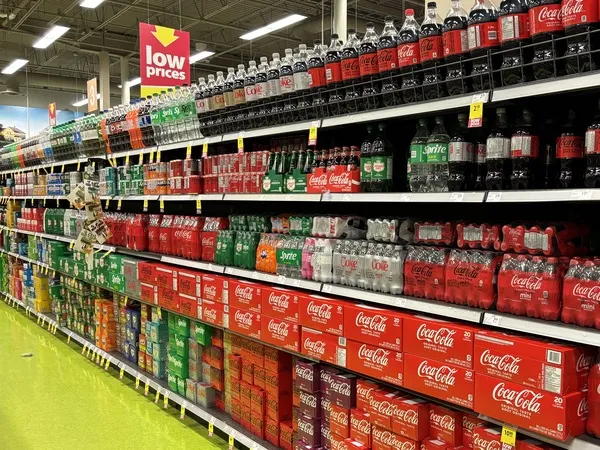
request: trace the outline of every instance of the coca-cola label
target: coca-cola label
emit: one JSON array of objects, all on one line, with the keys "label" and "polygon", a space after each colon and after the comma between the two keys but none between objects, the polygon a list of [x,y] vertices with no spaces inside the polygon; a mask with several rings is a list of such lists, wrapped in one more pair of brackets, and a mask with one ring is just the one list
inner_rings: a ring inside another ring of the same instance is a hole
[{"label": "coca-cola label", "polygon": [[343,324],[344,318],[343,313],[344,309],[343,304],[335,300],[318,296],[302,296],[299,300],[299,321],[300,325],[325,332],[341,336],[343,335]]},{"label": "coca-cola label", "polygon": [[299,414],[297,420],[298,434],[298,438],[303,440],[307,444],[315,448],[320,445],[321,432],[320,431],[321,419],[315,418],[310,417],[303,414]]},{"label": "coca-cola label", "polygon": [[350,410],[333,404],[331,404],[329,415],[330,426],[332,433],[333,433],[341,437],[348,438],[350,437]]},{"label": "coca-cola label", "polygon": [[328,363],[345,367],[346,363],[346,350],[342,344],[343,342],[336,336],[331,334],[309,329],[303,326],[301,329],[300,353],[309,357],[317,359]]},{"label": "coca-cola label", "polygon": [[466,29],[461,29],[457,30],[453,30],[445,31],[442,35],[443,43],[443,47],[444,57],[463,54],[469,51],[468,44],[468,33]]},{"label": "coca-cola label", "polygon": [[341,75],[343,80],[346,81],[356,80],[360,78],[360,68],[358,55],[355,55],[355,57],[343,58],[341,61]]},{"label": "coca-cola label", "polygon": [[572,159],[583,158],[584,139],[580,136],[558,136],[556,142],[556,157],[559,159]]},{"label": "coca-cola label", "polygon": [[298,323],[299,309],[299,299],[300,295],[298,292],[286,289],[269,287],[266,286],[262,288],[262,311],[264,315],[295,323]]},{"label": "coca-cola label", "polygon": [[202,320],[211,324],[219,326],[223,326],[224,305],[219,302],[214,302],[206,300],[203,300],[201,308],[202,308]]},{"label": "coca-cola label", "polygon": [[380,386],[373,382],[362,379],[358,379],[356,386],[356,403],[358,408],[364,411],[368,411],[372,396],[375,391],[379,390]]},{"label": "coca-cola label", "polygon": [[500,429],[494,428],[487,428],[484,426],[479,426],[474,429],[473,434],[471,439],[472,445],[473,450],[502,450],[501,436]]},{"label": "coca-cola label", "polygon": [[351,375],[336,374],[332,374],[329,386],[329,390],[332,403],[333,403],[342,408],[349,409],[355,406],[356,388],[356,377]]},{"label": "coca-cola label", "polygon": [[371,417],[371,423],[388,429],[392,429],[392,419],[395,415],[395,411],[397,407],[397,401],[400,397],[399,392],[391,392],[385,388],[372,393],[369,404],[368,410]]},{"label": "coca-cola label", "polygon": [[458,411],[452,410],[436,404],[432,404],[430,408],[430,436],[448,443],[454,446],[462,444],[462,413]]},{"label": "coca-cola label", "polygon": [[261,339],[261,315],[258,313],[230,306],[229,309],[228,322],[229,329],[234,332],[245,335],[252,338]]},{"label": "coca-cola label", "polygon": [[223,278],[215,276],[203,275],[202,278],[202,299],[207,300],[221,302],[223,301]]},{"label": "coca-cola label", "polygon": [[435,36],[420,37],[419,42],[420,56],[421,62],[425,62],[433,60],[443,58],[443,41],[441,35],[437,35]]},{"label": "coca-cola label", "polygon": [[468,26],[468,41],[469,51],[499,46],[498,27],[498,23],[494,20],[493,22],[489,22],[473,24]]},{"label": "coca-cola label", "polygon": [[230,306],[260,313],[262,304],[262,286],[257,284],[232,279],[229,283],[229,302]]},{"label": "coca-cola label", "polygon": [[378,73],[378,62],[377,51],[375,47],[370,44],[362,44],[361,47],[359,57],[359,68],[361,77],[367,76],[374,75]]},{"label": "coca-cola label", "polygon": [[373,426],[372,431],[373,448],[377,449],[404,450],[417,450],[420,448],[419,443],[396,434],[389,430],[378,426]]},{"label": "coca-cola label", "polygon": [[363,443],[368,447],[371,447],[371,431],[370,414],[364,411],[357,408],[351,409],[350,424],[350,437],[353,439]]},{"label": "coca-cola label", "polygon": [[598,22],[599,18],[599,6],[597,1],[589,0],[564,0],[562,3],[562,23],[565,28],[581,24]]},{"label": "coca-cola label", "polygon": [[530,36],[528,13],[524,12],[525,13],[506,14],[498,18],[500,35],[499,38],[500,42],[505,42],[526,39]]},{"label": "coca-cola label", "polygon": [[396,403],[395,415],[392,419],[392,430],[396,433],[414,440],[419,441],[429,436],[430,426],[429,414],[430,408],[430,404],[424,400],[416,398],[409,398],[405,399],[399,399]]},{"label": "coca-cola label", "polygon": [[470,162],[474,160],[473,148],[473,144],[470,142],[449,142],[448,162]]},{"label": "coca-cola label", "polygon": [[289,350],[297,352],[299,351],[300,332],[300,327],[295,323],[267,316],[263,314],[261,318],[261,333],[262,339],[265,343]]},{"label": "coca-cola label", "polygon": [[325,71],[327,84],[338,83],[342,81],[342,68],[341,61],[338,60],[333,62],[327,62],[325,65]]},{"label": "coca-cola label", "polygon": [[403,386],[403,362],[402,353],[350,340],[347,340],[347,365],[348,369],[400,386]]},{"label": "coca-cola label", "polygon": [[402,351],[401,335],[402,337],[402,316],[389,310],[360,305],[350,305],[345,305],[344,314],[344,326],[345,334],[348,339],[398,351]]},{"label": "coca-cola label", "polygon": [[420,63],[420,51],[419,42],[410,42],[408,43],[400,43],[397,48],[398,67],[400,68],[409,67]]},{"label": "coca-cola label", "polygon": [[462,415],[462,445],[466,448],[474,448],[473,442],[473,438],[474,430],[478,427],[483,427],[487,425],[486,421],[478,418],[476,415],[469,414],[464,412]]},{"label": "coca-cola label", "polygon": [[326,80],[325,69],[324,65],[319,67],[311,67],[308,69],[309,85],[310,89],[322,87],[326,85]]},{"label": "coca-cola label", "polygon": [[398,68],[397,55],[397,49],[394,47],[382,47],[377,50],[378,65],[378,69],[380,73],[389,71]]},{"label": "coca-cola label", "polygon": [[562,16],[562,7],[560,3],[554,3],[552,4],[546,4],[530,8],[528,12],[529,16],[530,30],[532,36],[542,33],[558,33],[563,29]]}]

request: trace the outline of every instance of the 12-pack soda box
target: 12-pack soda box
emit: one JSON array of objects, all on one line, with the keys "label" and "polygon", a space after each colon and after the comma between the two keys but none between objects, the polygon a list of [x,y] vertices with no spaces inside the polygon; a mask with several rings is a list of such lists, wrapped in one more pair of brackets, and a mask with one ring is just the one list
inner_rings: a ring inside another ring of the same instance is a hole
[{"label": "12-pack soda box", "polygon": [[403,374],[404,370],[403,357],[402,353],[351,340],[347,340],[347,369],[399,386],[403,386]]},{"label": "12-pack soda box", "polygon": [[262,298],[262,312],[267,316],[288,321],[289,322],[298,323],[299,307],[299,298],[302,294],[293,290],[277,287],[265,286],[261,288]]},{"label": "12-pack soda box", "polygon": [[301,296],[299,300],[299,322],[302,327],[307,327],[312,329],[339,336],[343,336],[344,314],[344,309],[345,303],[334,299],[315,295],[309,295],[305,296]]},{"label": "12-pack soda box", "polygon": [[260,314],[262,310],[262,292],[263,286],[259,284],[251,282],[234,279],[229,280],[229,293],[228,297],[230,306],[237,308],[255,312]]},{"label": "12-pack soda box", "polygon": [[345,337],[354,341],[361,342],[392,350],[398,351],[402,351],[402,325],[403,315],[397,312],[385,309],[365,305],[348,303],[344,306],[344,331]]},{"label": "12-pack soda box", "polygon": [[347,354],[346,343],[346,339],[335,335],[303,327],[301,329],[301,338],[300,353],[308,357],[318,359],[324,362],[343,367],[346,367],[346,358]]},{"label": "12-pack soda box", "polygon": [[299,346],[300,342],[300,326],[295,323],[289,322],[285,320],[269,317],[263,314],[261,320],[261,333],[262,339],[265,343],[288,350],[296,352],[300,350]]},{"label": "12-pack soda box", "polygon": [[416,441],[419,441],[429,436],[430,426],[430,418],[429,414],[430,408],[430,404],[426,400],[414,397],[397,399],[396,404],[395,413],[392,419],[392,431],[395,433]]},{"label": "12-pack soda box", "polygon": [[224,309],[228,310],[228,314],[225,313],[224,320],[225,327],[234,332],[240,334],[256,339],[261,339],[261,314],[256,312],[238,308],[230,305],[225,305]]}]

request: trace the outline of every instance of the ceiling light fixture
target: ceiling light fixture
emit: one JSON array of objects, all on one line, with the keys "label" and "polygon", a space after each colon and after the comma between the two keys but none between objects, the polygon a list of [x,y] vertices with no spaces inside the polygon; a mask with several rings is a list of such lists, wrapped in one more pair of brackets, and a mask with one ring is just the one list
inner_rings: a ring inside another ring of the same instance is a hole
[{"label": "ceiling light fixture", "polygon": [[142,78],[138,77],[127,82],[128,87],[136,86],[137,85],[141,84],[141,79]]},{"label": "ceiling light fixture", "polygon": [[204,50],[190,56],[190,64],[194,64],[194,63],[207,58],[215,54],[215,52],[211,51]]},{"label": "ceiling light fixture", "polygon": [[69,29],[69,27],[59,26],[61,25],[56,25],[48,31],[45,35],[33,44],[33,48],[45,49],[60,37],[66,33]]},{"label": "ceiling light fixture", "polygon": [[[72,104],[72,106],[79,107],[84,106],[88,104],[88,99],[86,96],[85,98],[79,101]],[[97,99],[100,99],[102,95],[98,94],[97,94]]]},{"label": "ceiling light fixture", "polygon": [[28,63],[28,60],[22,59],[16,59],[13,61],[7,66],[2,70],[2,74],[6,74],[9,75],[14,73],[24,66]]},{"label": "ceiling light fixture", "polygon": [[256,38],[273,32],[277,30],[288,26],[306,19],[308,17],[301,15],[297,14],[293,14],[270,24],[240,36],[240,39],[245,40],[252,40]]},{"label": "ceiling light fixture", "polygon": [[104,0],[83,0],[82,2],[81,0],[80,6],[83,8],[95,8],[104,2]]}]

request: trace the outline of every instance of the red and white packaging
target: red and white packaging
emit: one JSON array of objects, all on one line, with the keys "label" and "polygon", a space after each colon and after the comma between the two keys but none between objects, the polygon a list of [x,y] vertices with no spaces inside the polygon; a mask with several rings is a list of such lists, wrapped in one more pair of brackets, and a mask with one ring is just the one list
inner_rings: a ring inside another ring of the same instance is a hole
[{"label": "red and white packaging", "polygon": [[451,445],[446,443],[443,441],[431,438],[427,438],[421,442],[421,450],[449,450],[454,448]]},{"label": "red and white packaging", "polygon": [[173,270],[172,266],[160,265],[155,268],[156,278],[156,285],[160,287],[171,289],[177,292],[177,286],[178,274],[177,270]]},{"label": "red and white packaging", "polygon": [[346,366],[346,356],[345,339],[331,334],[303,327],[301,328],[301,338],[300,353],[309,357],[317,359],[324,362],[344,367]]},{"label": "red and white packaging", "polygon": [[226,303],[227,298],[227,294],[224,295],[224,292],[227,291],[228,284],[228,280],[223,277],[215,275],[202,275],[202,299],[207,300]]},{"label": "red and white packaging", "polygon": [[185,270],[178,270],[178,293],[200,298],[202,294],[201,289],[201,273],[193,271]]},{"label": "red and white packaging", "polygon": [[262,307],[262,291],[263,285],[251,282],[234,279],[229,280],[229,293],[228,297],[230,306],[255,312],[261,313]]},{"label": "red and white packaging", "polygon": [[261,293],[262,313],[268,316],[295,323],[298,323],[299,309],[299,298],[301,294],[296,291],[283,288],[267,286],[262,286]]},{"label": "red and white packaging", "polygon": [[295,370],[294,383],[302,390],[309,392],[318,392],[320,388],[320,372],[321,368],[319,363],[299,360],[297,360],[295,366]]},{"label": "red and white packaging", "polygon": [[347,338],[358,342],[362,342],[380,347],[398,351],[402,351],[402,323],[403,315],[393,311],[360,304],[346,304],[344,308],[344,333]]},{"label": "red and white packaging", "polygon": [[316,448],[316,447],[320,445],[321,429],[321,418],[314,418],[301,414],[299,414],[297,418],[298,434],[298,438],[302,440],[307,444],[312,446]]},{"label": "red and white packaging", "polygon": [[365,412],[370,412],[371,399],[375,391],[379,390],[381,386],[371,381],[362,379],[358,379],[356,387],[356,398],[357,396],[356,404],[357,408]]},{"label": "red and white packaging", "polygon": [[321,394],[318,392],[311,393],[300,390],[299,395],[300,401],[299,406],[299,410],[301,413],[310,417],[318,418],[321,417]]},{"label": "red and white packaging", "polygon": [[233,332],[245,335],[252,338],[261,340],[261,314],[256,312],[238,308],[230,305],[225,305],[225,309],[228,309],[227,321],[225,319],[225,326]]},{"label": "red and white packaging", "polygon": [[371,447],[371,429],[370,414],[357,408],[352,408],[350,416],[350,437],[362,443],[369,448]]},{"label": "red and white packaging", "polygon": [[267,316],[263,314],[261,320],[262,331],[261,329],[262,339],[265,343],[296,352],[300,351],[299,347],[300,339],[300,326],[294,323],[279,319]]},{"label": "red and white packaging", "polygon": [[445,266],[449,250],[444,248],[440,248],[419,246],[409,246],[407,256],[404,263],[404,295],[440,300],[444,300],[445,276]]},{"label": "red and white packaging", "polygon": [[403,386],[403,376],[404,366],[402,353],[377,347],[359,342],[347,340],[347,363],[346,367],[350,370],[387,382],[400,386]]},{"label": "red and white packaging", "polygon": [[335,433],[331,433],[331,447],[330,445],[331,450],[369,450],[367,446],[362,443],[357,441],[350,438],[345,439],[340,436],[336,435]]},{"label": "red and white packaging", "polygon": [[341,437],[350,438],[350,410],[331,404],[330,409],[329,419],[330,427],[331,432],[336,434]]},{"label": "red and white packaging", "polygon": [[399,435],[387,429],[374,425],[372,428],[372,450],[419,450],[419,443],[415,441]]},{"label": "red and white packaging", "polygon": [[391,430],[392,430],[392,419],[395,415],[395,411],[397,407],[397,399],[404,397],[397,391],[392,391],[385,389],[381,389],[372,393],[370,400],[369,411],[371,418],[371,424],[379,426]]},{"label": "red and white packaging", "polygon": [[565,345],[528,337],[515,336],[498,332],[478,330],[475,335],[475,372],[485,374],[556,394],[564,395],[569,393],[586,389],[590,370],[595,358],[595,353],[592,349],[579,346]]},{"label": "red and white packaging", "polygon": [[452,410],[436,404],[431,404],[430,409],[430,437],[441,440],[454,446],[462,445],[462,414],[460,411]]},{"label": "red and white packaging", "polygon": [[224,307],[225,305],[219,302],[204,300],[203,299],[202,306],[199,306],[199,312],[201,307],[202,312],[199,316],[201,316],[203,321],[221,327],[223,326]]},{"label": "red and white packaging", "polygon": [[338,301],[333,299],[315,295],[309,295],[299,297],[299,322],[302,327],[308,327],[315,330],[321,331],[339,336],[343,336],[344,326],[344,308],[345,302]]},{"label": "red and white packaging", "polygon": [[356,405],[356,386],[357,376],[350,374],[331,374],[328,391],[331,399],[331,403],[349,410]]},{"label": "red and white packaging", "polygon": [[340,370],[336,368],[328,366],[322,366],[320,374],[320,389],[321,393],[325,395],[330,396],[331,392],[330,389],[333,375],[340,374]]},{"label": "red and white packaging", "polygon": [[396,405],[395,414],[392,418],[392,431],[395,433],[413,440],[419,441],[429,436],[430,428],[429,422],[430,418],[429,414],[430,408],[430,404],[425,399],[416,398],[401,398],[396,401]]},{"label": "red and white packaging", "polygon": [[472,432],[472,446],[473,450],[502,450],[501,435],[501,428],[492,426],[476,426]]},{"label": "red and white packaging", "polygon": [[474,411],[507,423],[562,441],[578,436],[585,432],[585,427],[588,411],[586,392],[575,392],[565,396],[555,395],[549,393],[478,373],[476,377],[476,386]]},{"label": "red and white packaging", "polygon": [[471,370],[406,353],[404,353],[404,387],[430,396],[436,398],[468,408],[473,408],[473,399],[475,391],[475,382],[474,372]]},{"label": "red and white packaging", "polygon": [[466,368],[473,368],[474,334],[477,329],[470,326],[422,316],[407,316],[403,319],[403,347],[412,354]]},{"label": "red and white packaging", "polygon": [[464,448],[469,449],[473,448],[473,431],[476,427],[480,427],[489,426],[489,423],[483,420],[478,418],[478,416],[466,413],[463,413],[462,418],[462,444]]},{"label": "red and white packaging", "polygon": [[194,318],[198,319],[198,305],[200,304],[197,298],[192,296],[185,295],[180,293],[178,297],[180,308],[180,313],[185,316]]}]

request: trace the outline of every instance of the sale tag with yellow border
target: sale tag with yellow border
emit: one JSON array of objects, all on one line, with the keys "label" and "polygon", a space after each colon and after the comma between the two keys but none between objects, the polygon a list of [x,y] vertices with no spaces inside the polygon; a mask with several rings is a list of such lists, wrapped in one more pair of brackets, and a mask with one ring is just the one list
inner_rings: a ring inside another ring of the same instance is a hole
[{"label": "sale tag with yellow border", "polygon": [[203,144],[202,151],[202,157],[203,159],[207,157],[208,155],[208,142],[204,142]]},{"label": "sale tag with yellow border", "polygon": [[508,425],[503,425],[502,430],[501,438],[501,442],[508,445],[512,447],[515,447],[516,445],[517,429]]},{"label": "sale tag with yellow border", "polygon": [[169,392],[165,391],[163,401],[164,409],[167,409],[168,407],[168,393]]},{"label": "sale tag with yellow border", "polygon": [[192,151],[192,147],[190,144],[186,149],[186,159],[191,159]]}]

